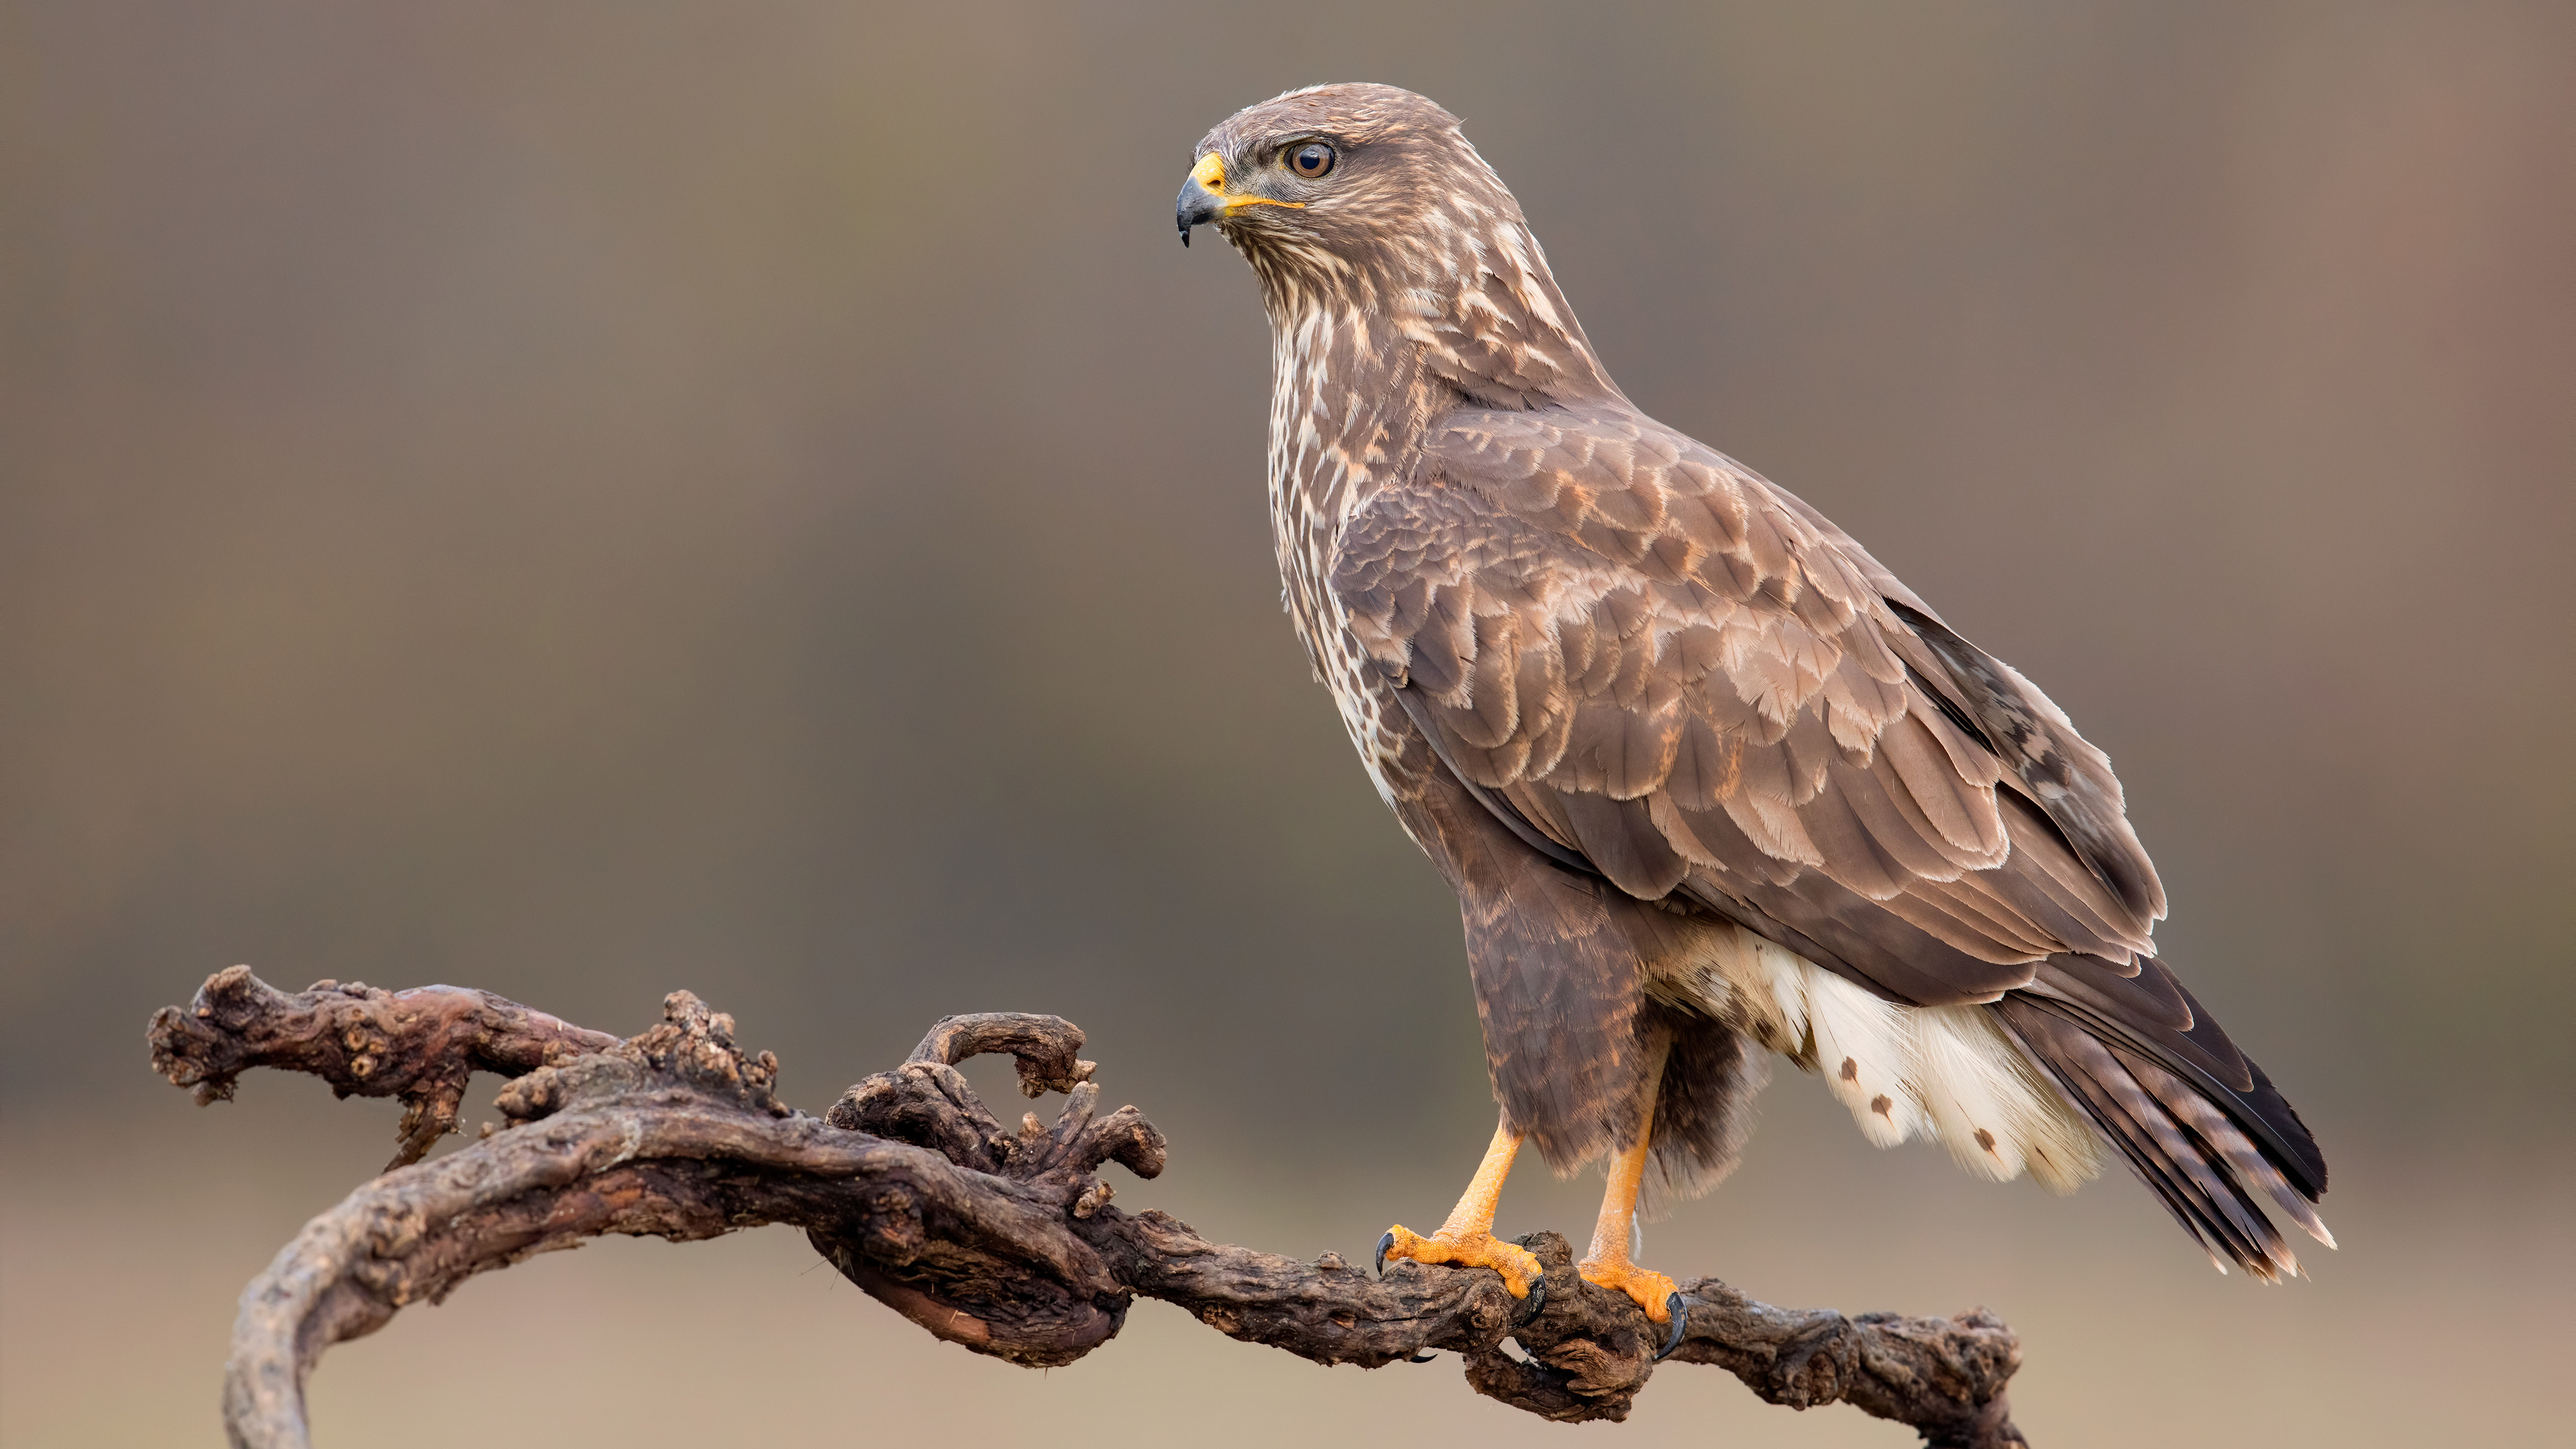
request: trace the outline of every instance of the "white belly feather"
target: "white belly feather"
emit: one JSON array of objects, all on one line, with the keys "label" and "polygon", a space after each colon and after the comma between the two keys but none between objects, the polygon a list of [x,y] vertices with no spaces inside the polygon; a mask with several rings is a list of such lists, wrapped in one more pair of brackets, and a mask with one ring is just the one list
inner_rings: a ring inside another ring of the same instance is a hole
[{"label": "white belly feather", "polygon": [[1822,1078],[1872,1142],[1885,1148],[1915,1137],[1938,1138],[1964,1169],[1996,1181],[2010,1180],[2025,1171],[2051,1191],[2068,1192],[2101,1170],[2101,1141],[2091,1125],[2010,1039],[1983,1006],[1912,1007],[1891,1003],[1742,928],[1721,925],[1709,931],[1707,950],[1674,982],[1714,1015]]}]

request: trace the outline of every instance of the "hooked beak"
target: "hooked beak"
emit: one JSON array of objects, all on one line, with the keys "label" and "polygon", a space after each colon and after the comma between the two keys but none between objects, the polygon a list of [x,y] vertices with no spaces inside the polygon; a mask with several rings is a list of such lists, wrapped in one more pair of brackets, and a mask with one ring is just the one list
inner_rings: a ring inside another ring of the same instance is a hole
[{"label": "hooked beak", "polygon": [[[1211,153],[1183,184],[1176,203],[1176,223],[1183,246],[1189,246],[1192,229],[1199,224],[1212,224],[1224,213],[1223,199],[1200,180],[1201,173],[1211,168],[1205,163],[1215,159]],[[1221,167],[1217,184],[1222,187]]]},{"label": "hooked beak", "polygon": [[1188,246],[1192,229],[1198,224],[1213,224],[1245,206],[1262,205],[1302,208],[1306,203],[1285,201],[1227,190],[1223,161],[1213,150],[1200,158],[1182,187],[1176,202],[1176,222],[1182,244]]}]

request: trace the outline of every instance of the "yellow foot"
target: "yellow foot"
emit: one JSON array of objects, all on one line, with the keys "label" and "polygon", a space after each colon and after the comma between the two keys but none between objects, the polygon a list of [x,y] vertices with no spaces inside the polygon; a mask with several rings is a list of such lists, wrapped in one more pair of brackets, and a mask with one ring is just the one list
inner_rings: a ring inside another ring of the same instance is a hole
[{"label": "yellow foot", "polygon": [[1677,1283],[1667,1275],[1637,1267],[1622,1254],[1604,1258],[1586,1258],[1576,1265],[1582,1279],[1604,1288],[1625,1293],[1635,1301],[1651,1321],[1660,1324],[1670,1321],[1672,1301],[1677,1295]]},{"label": "yellow foot", "polygon": [[1445,1229],[1426,1238],[1400,1225],[1391,1228],[1378,1245],[1377,1264],[1380,1273],[1388,1259],[1406,1259],[1422,1263],[1492,1268],[1500,1274],[1514,1298],[1527,1298],[1532,1285],[1543,1277],[1543,1267],[1529,1250],[1496,1239],[1488,1232],[1454,1232]]}]

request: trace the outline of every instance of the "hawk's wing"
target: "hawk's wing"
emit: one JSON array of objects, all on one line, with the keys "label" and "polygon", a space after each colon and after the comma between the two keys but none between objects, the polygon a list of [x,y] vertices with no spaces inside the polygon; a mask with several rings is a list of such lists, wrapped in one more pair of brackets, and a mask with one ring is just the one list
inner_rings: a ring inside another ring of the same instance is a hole
[{"label": "hawk's wing", "polygon": [[1413,480],[1379,492],[1343,528],[1333,587],[1358,637],[1394,680],[1450,767],[1530,830],[1644,899],[1686,890],[1819,964],[1914,1005],[1983,1001],[2032,982],[2039,962],[2062,952],[2096,957],[2110,978],[2135,978],[2164,898],[2106,761],[2028,681],[1951,632],[1881,566],[1805,505],[1714,451],[1630,413],[1465,411],[1433,431]]}]

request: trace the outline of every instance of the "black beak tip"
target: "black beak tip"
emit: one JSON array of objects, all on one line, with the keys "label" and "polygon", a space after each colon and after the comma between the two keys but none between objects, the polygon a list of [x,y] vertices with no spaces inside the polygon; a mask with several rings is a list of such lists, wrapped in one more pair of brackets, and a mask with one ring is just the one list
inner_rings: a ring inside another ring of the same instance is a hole
[{"label": "black beak tip", "polygon": [[1193,228],[1200,224],[1214,224],[1223,212],[1223,208],[1216,197],[1194,179],[1184,184],[1176,202],[1176,224],[1184,246],[1188,246]]}]

